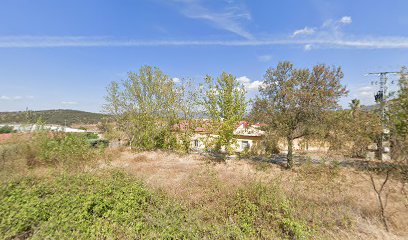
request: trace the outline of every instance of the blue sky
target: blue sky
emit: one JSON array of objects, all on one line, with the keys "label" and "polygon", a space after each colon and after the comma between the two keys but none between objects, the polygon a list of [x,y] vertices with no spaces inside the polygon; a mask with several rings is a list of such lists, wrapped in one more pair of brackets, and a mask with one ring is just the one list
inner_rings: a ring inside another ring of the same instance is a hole
[{"label": "blue sky", "polygon": [[345,74],[343,81],[350,91],[349,96],[341,101],[344,107],[351,98],[360,98],[364,104],[374,104],[373,97],[376,87],[369,84],[376,76],[363,76],[369,71],[397,71],[403,65],[408,65],[408,1],[404,0],[336,0],[288,0],[282,1],[260,0],[166,0],[60,0],[0,0],[0,111],[53,109],[58,108],[83,110],[97,112],[101,111],[104,102],[105,88],[111,81],[124,79],[128,71],[137,71],[141,65],[155,65],[174,78],[190,78],[200,83],[206,74],[217,75],[224,71],[232,73],[247,86],[249,98],[254,96],[267,68],[283,60],[289,60],[299,67],[308,67],[322,63],[342,67]]}]

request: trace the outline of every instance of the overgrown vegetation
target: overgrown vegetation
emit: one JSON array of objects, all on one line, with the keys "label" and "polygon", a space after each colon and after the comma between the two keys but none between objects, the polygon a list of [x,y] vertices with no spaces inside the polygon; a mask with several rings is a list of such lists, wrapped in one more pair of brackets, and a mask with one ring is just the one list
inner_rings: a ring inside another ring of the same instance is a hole
[{"label": "overgrown vegetation", "polygon": [[[1,184],[0,199],[2,203],[0,210],[0,238],[30,238],[34,239],[53,238],[97,239],[104,238],[139,239],[195,239],[210,238],[225,239],[274,238],[306,239],[312,235],[313,227],[303,220],[297,217],[293,207],[293,202],[285,196],[277,186],[269,186],[259,183],[239,188],[226,198],[219,201],[221,209],[187,206],[159,192],[147,189],[142,183],[121,172],[112,172],[98,175],[80,173],[76,174],[53,175],[46,177],[24,177]],[[209,190],[215,190],[217,185],[212,185]]]},{"label": "overgrown vegetation", "polygon": [[7,166],[13,166],[14,161],[24,160],[28,167],[41,166],[56,166],[64,169],[77,168],[81,168],[97,160],[98,158],[103,157],[103,145],[96,148],[89,143],[87,136],[83,134],[65,133],[51,133],[40,131],[30,135],[25,135],[17,136],[13,139],[0,145],[0,159],[1,157],[3,171],[7,170]]},{"label": "overgrown vegetation", "polygon": [[8,238],[25,238],[29,237],[33,239],[56,238],[94,239],[109,238],[133,239],[182,238],[198,238],[197,224],[180,205],[159,194],[151,192],[138,181],[131,180],[120,173],[114,173],[103,176],[96,176],[88,174],[68,175],[45,179],[27,178],[1,185],[0,197],[1,205],[0,237],[3,239]]},{"label": "overgrown vegetation", "polygon": [[[405,218],[396,222],[388,211],[390,201],[401,216],[408,209],[407,180],[407,71],[402,68],[398,94],[390,103],[388,126],[391,133],[393,161],[388,163],[357,160],[348,161],[325,156],[296,158],[302,163],[294,166],[293,143],[296,138],[327,143],[330,151],[349,157],[366,157],[367,146],[378,140],[386,125],[375,111],[361,109],[359,99],[353,99],[348,110],[340,110],[336,101],[347,92],[340,82],[343,76],[341,69],[319,65],[310,69],[297,69],[288,61],[268,70],[260,90],[262,98],[256,98],[250,118],[266,124],[260,129],[267,130],[264,140],[239,154],[241,159],[262,155],[262,161],[227,161],[215,163],[208,158],[187,170],[181,168],[192,159],[171,159],[159,169],[149,169],[149,164],[161,162],[163,158],[137,158],[133,152],[124,152],[132,157],[128,162],[109,162],[120,157],[120,150],[105,150],[106,142],[101,142],[96,134],[80,134],[43,131],[40,120],[38,131],[30,134],[14,134],[10,139],[0,142],[0,239],[58,239],[63,238],[92,239],[291,239],[330,238],[337,234],[349,238],[360,238],[358,223],[381,222],[386,231],[407,233]],[[216,79],[206,77],[206,85],[197,89],[189,83],[176,84],[172,79],[157,68],[145,66],[136,73],[129,73],[128,79],[121,83],[113,82],[108,88],[106,110],[111,118],[101,126],[108,138],[127,141],[131,148],[139,150],[166,150],[163,154],[167,157],[174,151],[189,152],[196,128],[208,135],[208,150],[223,151],[232,155],[235,142],[234,129],[244,116],[248,103],[245,98],[245,89],[232,74],[223,73]],[[270,156],[279,153],[281,139],[287,142],[287,166],[291,172],[270,164]],[[159,187],[150,179],[167,182],[165,187]],[[202,111],[209,120],[196,119]],[[170,175],[153,175],[167,170],[172,170]],[[131,171],[132,164],[139,163],[136,173]],[[183,179],[178,174],[183,171],[189,172]],[[11,128],[3,127],[0,131],[13,132]],[[141,172],[152,175],[142,178]],[[113,166],[124,169],[112,170]]]},{"label": "overgrown vegetation", "polygon": [[11,126],[6,125],[1,127],[0,128],[0,134],[8,133],[12,133],[14,132],[14,128]]}]

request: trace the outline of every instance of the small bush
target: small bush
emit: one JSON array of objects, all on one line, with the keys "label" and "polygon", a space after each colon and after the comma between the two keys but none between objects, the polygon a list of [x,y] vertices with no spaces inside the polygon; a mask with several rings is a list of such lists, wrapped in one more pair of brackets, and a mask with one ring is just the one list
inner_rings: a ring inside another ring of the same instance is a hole
[{"label": "small bush", "polygon": [[[296,239],[305,239],[309,237],[312,232],[311,228],[307,226],[306,222],[299,218],[294,213],[294,209],[291,202],[277,186],[270,186],[260,183],[256,183],[256,184],[242,188],[238,193],[234,202],[235,218],[242,231],[248,236],[259,237],[265,239],[271,238],[275,235],[285,238]],[[273,231],[266,231],[266,229],[270,229]]]},{"label": "small bush", "polygon": [[11,133],[15,132],[14,128],[12,126],[4,125],[6,126],[0,127],[0,134],[9,133]]},{"label": "small bush", "polygon": [[49,164],[54,165],[71,167],[80,166],[87,163],[96,158],[96,152],[91,149],[91,145],[85,135],[77,134],[69,134],[59,133],[51,135],[47,133],[37,133],[32,140],[32,144],[36,151],[36,157],[39,162],[45,164]]}]

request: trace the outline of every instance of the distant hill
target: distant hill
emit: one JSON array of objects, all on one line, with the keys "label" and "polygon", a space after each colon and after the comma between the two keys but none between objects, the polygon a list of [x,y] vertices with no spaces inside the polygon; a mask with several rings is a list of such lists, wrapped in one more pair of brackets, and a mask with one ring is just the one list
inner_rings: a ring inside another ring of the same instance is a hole
[{"label": "distant hill", "polygon": [[0,124],[9,123],[35,123],[40,117],[46,124],[52,124],[65,125],[70,126],[74,124],[94,124],[102,121],[102,117],[108,116],[104,114],[87,112],[83,111],[58,109],[58,110],[31,111],[5,112],[0,112]]},{"label": "distant hill", "polygon": [[367,111],[374,111],[379,109],[380,108],[379,104],[374,104],[376,105],[362,105],[361,108],[362,110]]}]

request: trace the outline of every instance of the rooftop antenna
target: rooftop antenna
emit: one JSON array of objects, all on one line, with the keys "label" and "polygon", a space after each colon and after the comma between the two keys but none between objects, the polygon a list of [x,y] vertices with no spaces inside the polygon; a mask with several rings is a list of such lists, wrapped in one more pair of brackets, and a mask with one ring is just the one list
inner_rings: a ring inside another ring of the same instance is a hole
[{"label": "rooftop antenna", "polygon": [[380,110],[382,126],[383,130],[381,134],[381,138],[378,143],[378,150],[379,154],[378,154],[380,161],[384,160],[384,155],[383,157],[384,149],[384,145],[388,144],[387,141],[388,137],[387,136],[388,132],[389,132],[387,127],[388,123],[388,119],[386,113],[388,109],[387,103],[388,93],[388,75],[396,75],[401,73],[399,72],[371,72],[367,74],[366,75],[366,76],[370,75],[374,75],[379,77],[379,81],[372,82],[373,85],[379,85],[379,89],[378,91],[374,96],[376,102],[380,104]]}]

